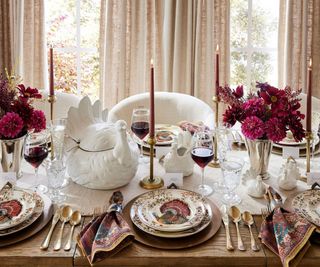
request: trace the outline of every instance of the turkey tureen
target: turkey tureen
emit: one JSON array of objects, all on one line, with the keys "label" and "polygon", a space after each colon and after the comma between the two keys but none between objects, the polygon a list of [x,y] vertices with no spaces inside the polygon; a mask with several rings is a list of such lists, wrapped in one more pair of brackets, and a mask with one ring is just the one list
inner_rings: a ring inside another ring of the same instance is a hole
[{"label": "turkey tureen", "polygon": [[100,101],[96,101],[92,106],[89,97],[85,97],[81,100],[78,108],[70,107],[68,114],[67,132],[69,142],[68,147],[73,143],[73,148],[68,150],[67,167],[68,173],[73,181],[88,188],[97,189],[113,189],[127,184],[134,177],[137,170],[139,153],[138,148],[126,131],[127,126],[125,121],[119,120],[115,124],[107,122],[107,110],[102,111],[101,105]]}]

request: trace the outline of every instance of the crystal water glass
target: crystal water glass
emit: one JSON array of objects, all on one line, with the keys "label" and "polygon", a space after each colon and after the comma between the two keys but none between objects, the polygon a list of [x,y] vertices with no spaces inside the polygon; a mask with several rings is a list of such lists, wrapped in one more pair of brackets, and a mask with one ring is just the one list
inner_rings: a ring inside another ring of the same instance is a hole
[{"label": "crystal water glass", "polygon": [[58,159],[55,159],[48,161],[46,166],[46,170],[50,192],[50,197],[53,202],[58,204],[62,202],[66,199],[66,196],[59,190],[63,187],[65,179],[66,173],[66,167],[63,160]]},{"label": "crystal water glass", "polygon": [[49,125],[52,138],[52,143],[51,145],[54,151],[54,158],[62,160],[61,159],[63,158],[64,152],[65,128],[66,130],[67,119],[55,119],[57,120],[52,120]]},{"label": "crystal water glass", "polygon": [[230,206],[239,204],[241,202],[241,198],[234,192],[236,188],[240,185],[241,179],[241,175],[244,163],[242,159],[239,158],[229,157],[222,162],[221,161],[220,165],[222,173],[224,186],[225,186],[225,192],[223,196],[223,200],[226,204]]}]

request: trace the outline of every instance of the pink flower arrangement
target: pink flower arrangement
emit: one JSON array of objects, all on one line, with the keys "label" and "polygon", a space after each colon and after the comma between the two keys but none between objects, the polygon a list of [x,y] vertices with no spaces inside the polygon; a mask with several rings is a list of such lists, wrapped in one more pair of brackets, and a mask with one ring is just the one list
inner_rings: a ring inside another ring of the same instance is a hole
[{"label": "pink flower arrangement", "polygon": [[238,121],[242,124],[241,129],[244,136],[251,140],[258,139],[272,140],[274,142],[279,142],[286,137],[286,133],[289,129],[291,131],[296,141],[301,141],[305,135],[301,120],[304,119],[304,115],[299,111],[301,98],[300,100],[298,97],[302,90],[295,91],[288,87],[281,89],[276,88],[266,83],[257,83],[258,90],[255,94],[251,93],[245,99],[243,91],[243,87],[239,86],[234,90],[227,86],[219,88],[219,96],[223,101],[229,105],[224,114],[223,115],[223,121],[226,126],[231,127]]},{"label": "pink flower arrangement", "polygon": [[33,99],[40,98],[42,97],[37,88],[26,87],[22,84],[15,86],[11,86],[8,78],[4,78],[0,74],[0,139],[13,139],[21,137],[29,131],[33,131],[38,132],[46,128],[46,120],[43,111],[39,110],[35,110],[32,104]]}]

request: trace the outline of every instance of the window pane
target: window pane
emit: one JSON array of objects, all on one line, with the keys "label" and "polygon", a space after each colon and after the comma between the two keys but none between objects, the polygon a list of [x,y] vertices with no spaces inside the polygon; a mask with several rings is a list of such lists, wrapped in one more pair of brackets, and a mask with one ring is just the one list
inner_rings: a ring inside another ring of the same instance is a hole
[{"label": "window pane", "polygon": [[230,29],[231,47],[238,48],[246,47],[247,43],[248,20],[248,1],[246,0],[231,0],[230,3],[231,7],[230,18]]},{"label": "window pane", "polygon": [[84,47],[98,47],[99,33],[100,10],[100,0],[81,0],[80,3],[80,16],[81,38],[81,46]]},{"label": "window pane", "polygon": [[255,47],[262,47],[277,48],[278,36],[278,24],[279,4],[280,0],[253,0],[252,3],[252,45]]},{"label": "window pane", "polygon": [[255,52],[252,54],[251,61],[252,59],[251,67],[252,65],[251,72],[251,88],[255,88],[256,82],[256,81],[263,82],[267,82],[275,86],[277,86],[276,81],[277,83],[277,68],[276,53],[259,52]]},{"label": "window pane", "polygon": [[231,85],[234,86],[240,84],[241,84],[245,85],[246,83],[247,76],[246,71],[247,61],[247,57],[246,53],[242,52],[234,51],[231,54]]},{"label": "window pane", "polygon": [[74,53],[55,53],[54,56],[54,65],[55,85],[55,89],[62,90],[66,92],[75,93],[77,93],[77,83],[76,60],[76,54]]},{"label": "window pane", "polygon": [[95,53],[81,53],[82,64],[81,69],[81,78],[82,92],[80,93],[95,97],[98,96],[99,90],[99,56],[98,52],[93,52]]},{"label": "window pane", "polygon": [[76,10],[75,5],[75,1],[56,0],[54,1],[45,1],[46,5],[46,13],[47,19],[46,17],[47,31],[47,38],[48,44],[52,44],[56,47],[76,46],[76,23],[75,14]]}]

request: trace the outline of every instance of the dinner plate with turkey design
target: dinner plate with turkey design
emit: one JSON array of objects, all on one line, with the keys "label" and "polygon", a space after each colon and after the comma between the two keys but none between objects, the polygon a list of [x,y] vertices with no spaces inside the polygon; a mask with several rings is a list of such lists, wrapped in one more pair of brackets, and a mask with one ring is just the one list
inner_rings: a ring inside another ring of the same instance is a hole
[{"label": "dinner plate with turkey design", "polygon": [[33,213],[36,206],[36,200],[33,192],[29,192],[24,190],[16,190],[8,189],[0,195],[0,209],[6,210],[6,215],[0,216],[0,230],[8,229],[17,225],[28,219]]},{"label": "dinner plate with turkey design", "polygon": [[161,190],[151,191],[142,195],[133,203],[132,207],[142,223],[153,229],[164,232],[174,232],[183,231],[195,227],[201,223],[205,216],[206,212],[205,204],[207,204],[205,199],[199,194],[191,191],[172,189],[163,189]]},{"label": "dinner plate with turkey design", "polygon": [[308,190],[299,194],[293,198],[292,202],[292,206],[295,211],[312,223],[320,227],[320,190]]}]

